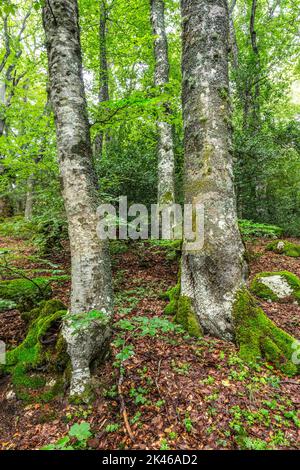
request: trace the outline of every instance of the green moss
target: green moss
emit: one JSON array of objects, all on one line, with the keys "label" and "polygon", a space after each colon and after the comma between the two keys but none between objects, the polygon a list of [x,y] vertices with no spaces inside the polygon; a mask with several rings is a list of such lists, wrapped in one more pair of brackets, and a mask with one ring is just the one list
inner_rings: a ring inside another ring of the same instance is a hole
[{"label": "green moss", "polygon": [[238,292],[233,311],[237,343],[240,349],[240,357],[248,363],[256,363],[258,359],[263,357],[275,364],[276,367],[288,375],[292,376],[299,372],[297,365],[293,363],[291,359],[294,351],[292,346],[296,340],[287,333],[279,328],[271,321],[260,307],[256,304],[255,300],[245,288]]},{"label": "green moss", "polygon": [[293,291],[293,296],[300,304],[300,279],[294,274],[288,271],[278,271],[274,272],[264,272],[257,274],[250,285],[250,289],[253,294],[260,298],[268,300],[269,299],[273,301],[278,301],[279,299],[278,297],[270,288],[260,281],[261,278],[277,275],[285,279]]},{"label": "green moss", "polygon": [[22,319],[29,323],[31,323],[39,317],[47,317],[60,310],[65,310],[65,306],[64,305],[60,300],[56,299],[51,299],[53,300],[45,301],[41,301],[37,307],[27,312],[22,313],[21,315]]},{"label": "green moss", "polygon": [[257,275],[253,280],[250,286],[250,289],[253,294],[260,298],[267,300],[278,301],[278,297],[270,288],[260,281],[261,277],[260,275]]},{"label": "green moss", "polygon": [[177,306],[177,311],[175,319],[177,323],[181,324],[191,336],[199,337],[203,336],[203,334],[199,321],[195,312],[192,306],[192,303],[190,298],[186,296],[179,296]]},{"label": "green moss", "polygon": [[[44,370],[51,370],[60,371],[64,369],[68,360],[66,353],[66,348],[64,341],[59,332],[60,323],[66,311],[61,309],[65,306],[58,300],[51,300],[41,304],[40,309],[35,309],[28,314],[29,322],[29,328],[26,337],[22,343],[14,349],[7,352],[5,370],[12,375],[12,381],[16,388],[16,391],[20,397],[26,388],[38,389],[45,385],[45,380],[36,374],[36,370],[42,366]],[[55,327],[58,332],[53,344],[52,337],[50,342],[44,341],[49,330],[53,330],[55,335]]]},{"label": "green moss", "polygon": [[12,301],[16,303],[18,309],[22,311],[31,309],[36,304],[43,299],[48,299],[51,295],[51,288],[47,278],[36,278],[31,281],[26,279],[21,278],[5,281],[0,281],[0,300],[7,300]]},{"label": "green moss", "polygon": [[165,307],[164,312],[167,315],[175,315],[177,311],[178,299],[179,299],[180,291],[180,285],[179,283],[174,287],[170,288],[165,294],[165,295],[169,300],[169,304]]},{"label": "green moss", "polygon": [[[272,251],[276,253],[285,255],[291,257],[300,257],[300,245],[295,244],[287,241],[281,240],[277,240],[267,245],[267,250]],[[283,244],[282,248],[278,248],[278,243]]]},{"label": "green moss", "polygon": [[176,285],[168,290],[165,294],[165,298],[169,298],[169,304],[165,307],[164,312],[167,315],[173,315],[176,322],[182,325],[185,330],[192,336],[199,337],[204,336],[198,319],[196,314],[193,309],[191,299],[188,297],[180,295],[181,288],[180,281],[181,275],[180,270],[178,276],[179,281]]}]

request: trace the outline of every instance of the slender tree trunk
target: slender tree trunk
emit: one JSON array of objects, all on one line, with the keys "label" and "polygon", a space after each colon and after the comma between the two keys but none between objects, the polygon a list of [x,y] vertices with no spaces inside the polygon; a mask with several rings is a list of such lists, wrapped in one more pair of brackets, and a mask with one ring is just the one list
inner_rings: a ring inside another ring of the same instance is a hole
[{"label": "slender tree trunk", "polygon": [[[174,203],[175,199],[174,176],[175,168],[172,126],[167,122],[161,121],[157,123],[158,137],[158,204],[162,205]],[[151,21],[154,39],[155,75],[154,79],[155,85],[162,87],[168,83],[169,79],[168,44],[165,28],[164,11],[164,0],[151,0]],[[166,103],[166,113],[168,113],[168,107]]]},{"label": "slender tree trunk", "polygon": [[[6,87],[5,82],[0,82],[0,104],[3,108],[0,115],[0,137],[2,137],[5,131],[5,112],[4,110],[6,106]],[[7,194],[3,195],[0,195],[0,217],[9,217],[13,215],[13,209],[11,201],[9,196]],[[4,157],[0,155],[0,176],[5,174],[6,169],[1,163],[1,159]]]},{"label": "slender tree trunk", "polygon": [[31,220],[33,215],[33,211],[34,191],[34,183],[35,183],[34,179],[34,175],[33,174],[28,177],[27,182],[26,202],[25,203],[25,213],[24,215],[26,220]]},{"label": "slender tree trunk", "polygon": [[[64,324],[63,333],[68,345],[68,350],[72,364],[71,395],[84,396],[90,385],[90,363],[94,358],[105,355],[111,332],[110,323],[113,299],[111,283],[110,263],[107,244],[99,240],[96,232],[97,220],[96,212],[97,206],[96,186],[92,161],[92,151],[85,95],[82,74],[82,64],[77,0],[48,0],[43,8],[43,20],[45,32],[48,58],[50,99],[55,117],[59,163],[63,186],[63,195],[68,221],[72,266],[72,285],[70,313]],[[97,319],[89,321],[91,311],[97,311]]]},{"label": "slender tree trunk", "polygon": [[[100,8],[99,31],[99,61],[100,65],[99,74],[99,102],[100,104],[104,102],[109,101],[109,93],[108,70],[107,51],[106,40],[107,18],[107,9],[106,0],[100,0]],[[102,154],[105,135],[104,131],[100,130],[97,134],[94,140],[94,155],[96,160],[101,159]]]},{"label": "slender tree trunk", "polygon": [[257,0],[253,0],[251,8],[250,25],[250,33],[252,49],[255,57],[255,71],[253,75],[254,89],[252,92],[251,109],[252,113],[252,125],[255,130],[259,127],[259,114],[260,106],[259,108],[260,86],[259,78],[260,76],[260,62],[259,51],[257,43],[257,37],[255,29],[255,23],[257,7]]},{"label": "slender tree trunk", "polygon": [[183,31],[183,107],[184,129],[185,173],[185,203],[204,204],[204,244],[202,248],[191,252],[186,250],[186,243],[183,250],[181,277],[181,299],[196,315],[203,330],[221,338],[230,340],[234,338],[233,316],[232,312],[236,294],[245,281],[246,267],[243,258],[244,250],[237,223],[236,202],[233,183],[232,162],[230,151],[230,134],[228,92],[229,87],[228,72],[228,29],[229,23],[227,3],[225,0],[182,0]]},{"label": "slender tree trunk", "polygon": [[4,111],[6,104],[6,87],[5,82],[0,82],[0,104],[3,109],[1,110],[0,121],[0,137],[4,134],[5,124],[5,115]]}]

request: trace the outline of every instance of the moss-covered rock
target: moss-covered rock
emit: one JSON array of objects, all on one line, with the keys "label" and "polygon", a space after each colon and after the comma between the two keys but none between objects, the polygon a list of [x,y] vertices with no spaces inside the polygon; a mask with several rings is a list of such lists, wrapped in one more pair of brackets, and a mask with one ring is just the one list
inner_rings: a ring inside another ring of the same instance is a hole
[{"label": "moss-covered rock", "polygon": [[257,305],[255,300],[246,288],[240,290],[237,294],[236,300],[233,311],[236,335],[236,341],[240,349],[240,357],[247,362],[251,364],[256,363],[258,359],[264,357],[285,373],[291,376],[300,372],[299,367],[292,361],[292,357],[295,350],[293,347],[296,341],[293,337],[276,326],[267,316],[261,308]]},{"label": "moss-covered rock", "polygon": [[12,375],[12,381],[19,397],[28,396],[24,391],[29,388],[36,389],[43,387],[45,384],[45,380],[37,371],[41,369],[45,372],[61,373],[65,368],[68,361],[68,356],[66,350],[66,345],[60,332],[60,328],[63,316],[66,314],[65,306],[58,300],[51,300],[46,302],[42,302],[39,307],[28,313],[26,318],[29,323],[29,328],[25,339],[20,345],[7,353],[6,360],[5,371]]},{"label": "moss-covered rock", "polygon": [[264,272],[257,274],[251,283],[250,288],[251,292],[258,297],[266,300],[277,301],[290,297],[299,303],[300,303],[300,280],[297,276],[292,273],[288,271],[280,271],[276,272]]},{"label": "moss-covered rock", "polygon": [[300,257],[300,245],[288,241],[282,240],[276,240],[267,245],[267,250],[272,251],[276,253],[285,255],[291,257]]},{"label": "moss-covered rock", "polygon": [[14,302],[19,310],[23,311],[30,310],[34,306],[40,301],[44,299],[49,299],[51,295],[51,289],[49,282],[47,278],[36,278],[31,280],[27,279],[20,278],[11,280],[4,281],[0,281],[0,301],[10,301]]}]

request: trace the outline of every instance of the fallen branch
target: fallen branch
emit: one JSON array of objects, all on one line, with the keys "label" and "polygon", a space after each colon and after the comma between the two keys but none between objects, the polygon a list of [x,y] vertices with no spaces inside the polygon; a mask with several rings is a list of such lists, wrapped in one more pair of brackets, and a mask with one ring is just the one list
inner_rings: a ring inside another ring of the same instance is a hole
[{"label": "fallen branch", "polygon": [[121,414],[122,414],[126,430],[132,442],[135,442],[135,439],[129,423],[124,398],[122,391],[122,385],[124,378],[123,374],[121,373],[119,378],[118,385],[118,392],[120,400],[121,408]]}]

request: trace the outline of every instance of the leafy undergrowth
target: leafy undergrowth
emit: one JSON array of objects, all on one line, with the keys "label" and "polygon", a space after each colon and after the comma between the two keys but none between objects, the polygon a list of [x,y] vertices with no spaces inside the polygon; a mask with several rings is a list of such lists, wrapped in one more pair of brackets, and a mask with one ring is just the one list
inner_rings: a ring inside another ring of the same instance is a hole
[{"label": "leafy undergrowth", "polygon": [[[177,282],[176,250],[163,245],[136,243],[125,246],[113,246],[113,264],[116,301],[115,329],[111,359],[96,371],[96,401],[90,406],[69,405],[65,399],[59,398],[51,402],[26,405],[12,396],[10,380],[6,377],[0,379],[0,449],[74,448],[111,449],[271,449],[300,448],[299,435],[300,418],[297,412],[300,402],[299,395],[300,379],[291,379],[274,369],[271,364],[260,363],[253,371],[239,359],[236,348],[232,344],[206,337],[200,339],[190,338],[170,317],[163,314],[166,302],[161,294]],[[252,275],[260,271],[288,270],[300,275],[300,261],[265,251],[265,241],[257,240],[255,246],[251,245]],[[294,335],[300,337],[300,307],[286,303],[261,303],[273,321]],[[18,312],[11,310],[8,331],[0,320],[0,339],[23,338],[24,334]],[[69,280],[56,289],[55,296],[67,303]],[[67,273],[69,268],[67,255],[61,264],[57,258],[51,261]],[[23,268],[38,269],[42,266],[30,260]],[[18,239],[16,243],[20,251],[24,248]],[[2,239],[0,246],[5,245],[7,239]]]}]

